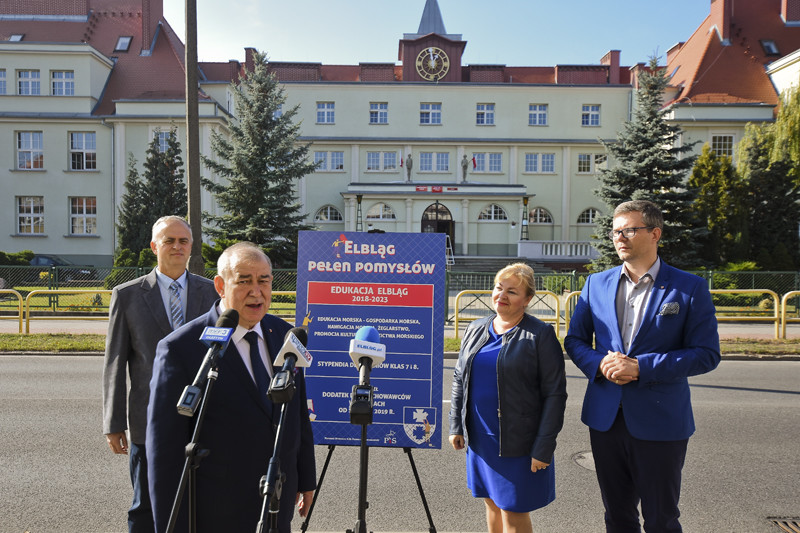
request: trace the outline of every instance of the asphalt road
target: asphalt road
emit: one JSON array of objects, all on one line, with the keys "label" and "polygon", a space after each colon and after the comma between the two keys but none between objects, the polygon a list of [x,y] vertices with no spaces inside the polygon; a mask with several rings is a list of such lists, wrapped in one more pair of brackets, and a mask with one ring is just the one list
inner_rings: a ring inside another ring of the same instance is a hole
[{"label": "asphalt road", "polygon": [[[126,457],[112,455],[101,433],[100,379],[102,360],[99,356],[0,356],[0,533],[126,532],[125,513],[131,499]],[[770,524],[768,517],[800,517],[800,500],[797,482],[800,477],[800,361],[724,361],[716,371],[690,380],[698,429],[689,446],[682,500],[683,525],[686,532],[776,533],[781,530]],[[578,419],[585,380],[568,361],[568,403],[565,423],[556,453],[557,499],[553,504],[532,514],[536,532],[602,532],[602,507],[593,472],[587,468],[588,432]],[[370,448],[367,526],[370,531],[427,531],[429,527],[406,455],[401,449]],[[438,532],[485,531],[483,503],[472,498],[465,485],[464,454],[448,447],[445,434],[441,450],[413,450],[413,455]],[[353,528],[357,517],[358,447],[337,447],[333,452],[329,469],[307,531],[342,531]],[[453,360],[445,360],[443,389],[448,400]],[[317,447],[317,468],[320,472],[329,448]]]}]

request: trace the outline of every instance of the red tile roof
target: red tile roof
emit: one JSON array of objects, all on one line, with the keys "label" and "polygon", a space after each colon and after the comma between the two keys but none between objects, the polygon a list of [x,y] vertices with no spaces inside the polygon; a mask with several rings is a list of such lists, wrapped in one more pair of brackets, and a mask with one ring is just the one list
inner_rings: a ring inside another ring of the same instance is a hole
[{"label": "red tile roof", "polygon": [[729,36],[730,45],[724,45],[721,41],[717,29],[722,22],[710,14],[686,42],[668,54],[667,73],[675,72],[669,85],[680,88],[674,101],[686,101],[694,103],[763,103],[773,105],[778,105],[778,96],[765,70],[765,65],[775,60],[780,56],[767,55],[760,40],[773,40],[782,56],[800,48],[800,26],[786,24],[781,18],[781,0],[735,0],[713,0],[717,2],[728,2],[731,10],[730,25],[725,33]]}]

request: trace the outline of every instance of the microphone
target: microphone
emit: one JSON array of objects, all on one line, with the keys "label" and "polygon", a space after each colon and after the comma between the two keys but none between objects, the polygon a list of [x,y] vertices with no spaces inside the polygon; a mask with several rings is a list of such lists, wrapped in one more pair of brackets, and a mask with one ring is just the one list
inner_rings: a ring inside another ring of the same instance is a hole
[{"label": "microphone", "polygon": [[274,362],[274,366],[282,365],[282,369],[274,375],[267,393],[271,401],[276,404],[287,403],[291,400],[295,391],[294,382],[294,374],[296,367],[309,367],[314,359],[305,346],[308,339],[306,329],[295,327],[286,334],[284,342]]},{"label": "microphone", "polygon": [[363,326],[357,331],[354,339],[350,341],[349,353],[352,361],[359,368],[360,380],[360,384],[365,385],[369,385],[369,373],[373,367],[381,365],[385,359],[386,348],[384,344],[379,343],[380,337],[378,332],[373,326]]},{"label": "microphone", "polygon": [[190,417],[194,416],[202,394],[201,387],[203,387],[210,376],[216,378],[216,366],[218,355],[226,349],[231,337],[239,322],[239,313],[234,309],[227,309],[219,317],[214,327],[206,327],[201,335],[200,340],[209,347],[204,359],[192,384],[185,388],[177,405],[178,414]]},{"label": "microphone", "polygon": [[384,344],[379,343],[380,337],[376,329],[371,326],[364,326],[357,331],[355,337],[350,343],[350,356],[353,362],[359,369],[359,383],[352,387],[349,411],[351,424],[358,424],[365,426],[372,423],[373,415],[373,388],[370,384],[369,375],[373,366],[379,366],[385,359],[386,348]]}]

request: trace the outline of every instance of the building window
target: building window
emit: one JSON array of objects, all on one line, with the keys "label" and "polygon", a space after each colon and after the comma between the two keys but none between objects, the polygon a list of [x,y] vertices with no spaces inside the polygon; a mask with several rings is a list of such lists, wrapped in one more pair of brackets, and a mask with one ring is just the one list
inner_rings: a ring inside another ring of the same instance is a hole
[{"label": "building window", "polygon": [[524,172],[529,173],[555,173],[555,153],[525,153],[525,168]]},{"label": "building window", "polygon": [[377,203],[368,210],[366,215],[366,219],[371,220],[395,220],[396,217],[391,207],[384,203]]},{"label": "building window", "polygon": [[96,133],[92,132],[84,133],[70,133],[70,170],[96,170]]},{"label": "building window", "polygon": [[166,153],[169,147],[169,142],[171,131],[167,131],[155,130],[153,135],[157,140],[158,149],[159,153]]},{"label": "building window", "polygon": [[420,152],[420,172],[449,172],[449,152],[443,152],[435,153],[431,152]]},{"label": "building window", "polygon": [[[283,104],[278,104],[278,105],[273,113],[273,119],[276,120],[282,117],[283,113],[282,108]],[[232,95],[228,94],[228,110],[230,113],[233,108],[232,101]]]},{"label": "building window", "polygon": [[72,197],[70,200],[70,235],[93,235],[97,233],[97,210],[96,197]]},{"label": "building window", "polygon": [[529,223],[534,224],[553,224],[553,220],[551,214],[545,209],[540,207],[536,207],[530,211],[529,216]]},{"label": "building window", "polygon": [[397,152],[367,152],[367,171],[397,171]]},{"label": "building window", "polygon": [[17,233],[25,235],[40,235],[44,234],[44,205],[42,196],[20,196],[16,198],[17,210]]},{"label": "building window", "polygon": [[369,120],[369,124],[388,124],[388,103],[384,102],[374,102],[370,103]]},{"label": "building window", "polygon": [[43,169],[43,132],[17,132],[17,169],[24,170]]},{"label": "building window", "polygon": [[335,124],[335,102],[317,102],[316,124]]},{"label": "building window", "polygon": [[593,208],[588,208],[581,213],[578,218],[577,221],[578,224],[594,224],[597,217],[600,214],[599,211]]},{"label": "building window", "polygon": [[474,172],[495,172],[497,173],[502,172],[502,153],[473,153],[474,168]]},{"label": "building window", "polygon": [[41,91],[40,84],[40,74],[38,70],[21,70],[17,72],[18,84],[18,95],[40,95]]},{"label": "building window", "polygon": [[132,36],[122,36],[118,38],[114,51],[115,52],[126,52],[129,50],[132,40]]},{"label": "building window", "polygon": [[314,221],[323,223],[330,222],[339,222],[343,220],[343,217],[338,209],[331,205],[326,205],[319,209],[315,214]]},{"label": "building window", "polygon": [[437,125],[442,123],[442,114],[441,116],[442,107],[442,103],[420,103],[420,125],[428,125],[433,124]]},{"label": "building window", "polygon": [[21,42],[23,39],[25,34],[13,34],[9,37],[8,41],[11,42]]},{"label": "building window", "polygon": [[74,72],[70,71],[51,71],[52,93],[53,96],[74,96]]},{"label": "building window", "polygon": [[478,217],[478,220],[500,221],[504,221],[508,220],[508,216],[504,209],[500,206],[496,204],[490,204],[482,210]]},{"label": "building window", "polygon": [[734,135],[713,135],[711,141],[711,150],[718,156],[725,156],[732,157],[733,155]]},{"label": "building window", "polygon": [[4,69],[0,69],[0,94],[4,95],[7,91],[6,80],[6,70]]},{"label": "building window", "polygon": [[769,56],[779,56],[781,55],[777,46],[776,42],[773,40],[760,40],[761,44],[765,54]]},{"label": "building window", "polygon": [[600,126],[600,105],[582,105],[581,124],[583,126]]},{"label": "building window", "polygon": [[491,103],[487,104],[477,104],[476,111],[476,125],[495,125],[495,104]]},{"label": "building window", "polygon": [[315,164],[318,164],[317,171],[340,171],[344,170],[344,152],[340,151],[329,152],[321,151],[316,151],[314,154],[314,160]]},{"label": "building window", "polygon": [[548,125],[548,104],[529,104],[529,115],[528,124],[531,126],[544,126]]},{"label": "building window", "polygon": [[578,167],[577,169],[578,173],[591,173],[592,169],[592,154],[578,154]]}]

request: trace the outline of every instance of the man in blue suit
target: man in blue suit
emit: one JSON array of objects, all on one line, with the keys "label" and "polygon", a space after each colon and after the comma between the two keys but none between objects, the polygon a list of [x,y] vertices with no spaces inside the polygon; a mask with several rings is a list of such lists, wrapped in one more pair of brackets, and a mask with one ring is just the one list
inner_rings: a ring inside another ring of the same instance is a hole
[{"label": "man in blue suit", "polygon": [[589,426],[592,450],[605,510],[606,531],[620,533],[641,532],[637,505],[641,503],[645,532],[681,532],[678,507],[682,470],[689,438],[695,429],[687,377],[712,371],[720,362],[719,341],[715,311],[706,282],[701,278],[669,266],[658,257],[658,245],[663,229],[663,215],[656,205],[647,201],[631,201],[620,205],[614,210],[613,227],[609,234],[624,265],[588,277],[578,302],[564,343],[568,355],[589,380],[582,410],[582,421]]},{"label": "man in blue suit", "polygon": [[[279,351],[290,324],[267,313],[271,301],[272,270],[270,261],[260,249],[251,243],[238,243],[225,250],[220,257],[214,283],[220,298],[209,311],[163,339],[158,345],[153,369],[146,441],[150,493],[157,532],[166,531],[185,458],[184,447],[190,441],[195,419],[177,414],[176,405],[186,385],[191,384],[203,360],[206,348],[199,339],[205,326],[214,326],[220,314],[229,308],[239,312],[239,323],[224,354],[219,359],[219,373],[208,402],[199,442],[211,453],[201,461],[196,472],[197,502],[195,513],[198,532],[253,532],[260,518],[263,500],[259,488],[260,478],[266,474],[273,448],[281,406],[272,404],[266,395],[265,383],[274,372],[271,362]],[[316,477],[312,430],[309,419],[303,373],[295,374],[296,393],[287,405],[283,423],[280,461],[281,471],[286,474],[278,519],[280,532],[289,532],[296,502],[301,516],[307,514],[316,484]],[[187,531],[187,497],[182,503],[176,531]]]}]

